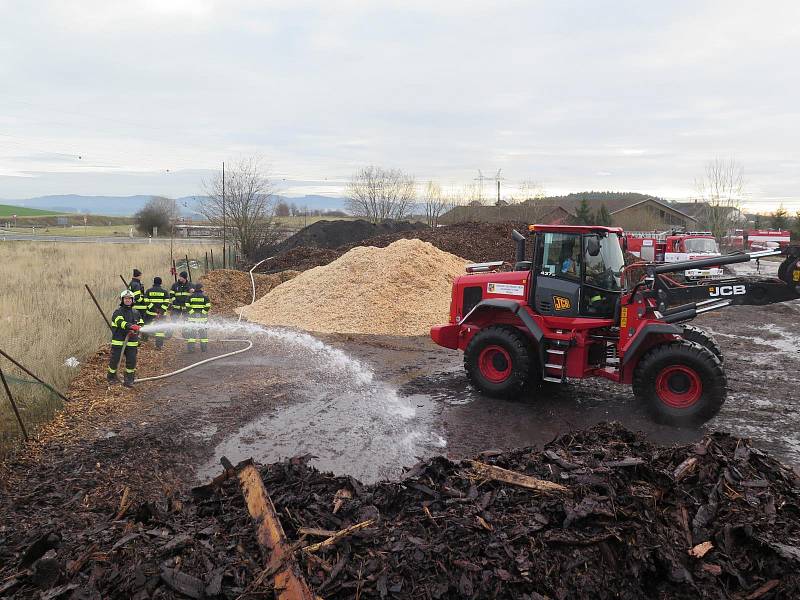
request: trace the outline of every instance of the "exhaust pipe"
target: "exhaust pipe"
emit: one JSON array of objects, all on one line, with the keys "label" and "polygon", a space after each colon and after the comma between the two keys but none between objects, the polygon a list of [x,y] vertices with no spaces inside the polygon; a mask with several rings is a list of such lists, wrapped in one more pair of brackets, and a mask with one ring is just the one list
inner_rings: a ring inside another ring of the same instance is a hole
[{"label": "exhaust pipe", "polygon": [[516,262],[521,262],[525,261],[526,247],[526,237],[515,229],[512,232],[512,238],[516,244]]}]

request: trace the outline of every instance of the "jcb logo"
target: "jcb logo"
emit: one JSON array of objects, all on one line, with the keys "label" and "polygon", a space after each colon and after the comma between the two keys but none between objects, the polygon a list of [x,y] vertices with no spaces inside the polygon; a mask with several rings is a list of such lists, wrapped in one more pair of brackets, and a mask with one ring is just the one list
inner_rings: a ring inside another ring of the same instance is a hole
[{"label": "jcb logo", "polygon": [[564,297],[557,296],[553,296],[553,305],[555,310],[558,311],[569,310],[571,307],[571,303],[569,299]]},{"label": "jcb logo", "polygon": [[717,286],[709,287],[709,296],[713,297],[724,296],[742,295],[746,294],[746,289],[744,285],[730,285],[726,286]]}]

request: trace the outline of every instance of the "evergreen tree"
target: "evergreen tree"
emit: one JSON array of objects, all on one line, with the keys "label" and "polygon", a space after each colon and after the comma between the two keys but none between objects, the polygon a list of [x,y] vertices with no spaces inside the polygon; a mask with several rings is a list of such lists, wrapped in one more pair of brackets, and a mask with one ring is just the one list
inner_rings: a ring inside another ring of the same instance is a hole
[{"label": "evergreen tree", "polygon": [[612,220],[609,212],[605,204],[602,204],[599,210],[595,213],[594,220],[593,224],[603,226],[612,226]]},{"label": "evergreen tree", "polygon": [[573,219],[573,224],[578,225],[590,225],[593,218],[592,212],[589,207],[588,201],[584,198],[579,206]]},{"label": "evergreen tree", "polygon": [[771,218],[772,228],[776,230],[785,230],[789,222],[788,212],[782,205],[772,214]]}]

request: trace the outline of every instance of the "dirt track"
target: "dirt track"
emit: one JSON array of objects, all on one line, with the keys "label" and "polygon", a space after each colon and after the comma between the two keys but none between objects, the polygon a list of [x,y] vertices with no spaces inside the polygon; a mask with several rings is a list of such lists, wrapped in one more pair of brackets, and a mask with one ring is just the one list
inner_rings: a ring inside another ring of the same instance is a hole
[{"label": "dirt track", "polygon": [[[563,386],[551,385],[538,397],[505,402],[482,397],[469,387],[462,372],[460,353],[441,349],[425,338],[327,336],[324,344],[305,334],[281,333],[258,339],[255,350],[160,382],[142,385],[142,408],[140,412],[97,433],[101,439],[114,434],[125,437],[169,435],[171,451],[168,458],[187,466],[186,475],[202,479],[218,472],[221,454],[235,460],[251,456],[266,462],[307,452],[318,457],[317,466],[369,480],[396,475],[418,457],[438,453],[460,458],[487,449],[544,444],[562,432],[614,419],[660,443],[684,442],[699,438],[704,431],[655,426],[638,406],[628,388],[601,381],[573,382]],[[764,309],[740,306],[696,320],[715,334],[725,352],[730,394],[721,414],[703,428],[752,437],[756,445],[774,452],[781,460],[800,465],[800,425],[798,373],[800,366],[800,301]]]}]

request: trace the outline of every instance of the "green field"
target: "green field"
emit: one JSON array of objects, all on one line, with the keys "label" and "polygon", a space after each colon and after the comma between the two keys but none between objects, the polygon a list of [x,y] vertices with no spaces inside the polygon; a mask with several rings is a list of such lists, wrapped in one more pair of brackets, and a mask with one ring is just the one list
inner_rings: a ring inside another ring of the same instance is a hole
[{"label": "green field", "polygon": [[28,208],[17,206],[0,204],[0,218],[5,217],[10,217],[15,214],[19,217],[44,216],[50,216],[60,214],[56,212]]}]

